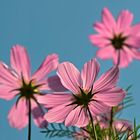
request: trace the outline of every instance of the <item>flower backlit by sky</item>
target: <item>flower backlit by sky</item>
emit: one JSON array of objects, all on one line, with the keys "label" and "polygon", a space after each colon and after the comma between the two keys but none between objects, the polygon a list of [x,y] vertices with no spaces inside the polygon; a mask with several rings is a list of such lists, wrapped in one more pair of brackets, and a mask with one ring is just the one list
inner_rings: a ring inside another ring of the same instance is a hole
[{"label": "flower backlit by sky", "polygon": [[[31,73],[31,68],[29,58],[26,50],[23,46],[15,45],[11,50],[11,54],[10,61],[11,65],[9,68],[5,63],[1,62],[0,63],[0,98],[8,100],[10,100],[16,97],[17,97],[17,101],[16,102],[11,109],[8,116],[8,119],[11,126],[20,129],[24,128],[28,123],[29,107],[30,104],[31,108],[31,113],[32,113],[35,124],[39,127],[45,127],[47,124],[46,120],[44,120],[43,115],[44,115],[39,101],[37,100],[40,98],[44,97],[44,96],[41,91],[50,89],[49,83],[47,82],[46,77],[49,73],[57,68],[58,62],[58,56],[55,54],[48,55],[38,69],[32,76]],[[52,76],[53,80],[55,78],[55,82],[57,86],[59,84],[56,82],[60,79],[53,77]],[[55,85],[51,84],[52,88]]]},{"label": "flower backlit by sky", "polygon": [[117,19],[115,19],[109,10],[110,9],[104,8],[102,14],[102,21],[98,22],[97,21],[94,25],[94,28],[97,32],[97,34],[94,34],[90,35],[90,41],[99,48],[96,55],[100,58],[103,59],[113,59],[114,64],[118,64],[121,67],[126,67],[132,60],[133,59],[140,59],[140,23],[138,24],[132,25],[133,18],[133,14],[130,11],[126,10],[121,11],[121,12]]},{"label": "flower backlit by sky", "polygon": [[[84,66],[80,74],[79,70],[71,63],[70,62],[66,62],[59,64],[57,73],[64,87],[68,89],[71,93],[65,92],[56,92],[52,94],[47,94],[45,99],[44,100],[44,105],[46,101],[46,107],[49,108],[49,109],[45,116],[48,122],[52,123],[53,122],[61,123],[64,122],[66,126],[75,125],[73,126],[83,127],[87,125],[88,124],[91,117],[98,115],[102,113],[110,111],[110,107],[118,105],[123,99],[125,95],[125,91],[118,87],[116,87],[117,79],[118,81],[119,70],[117,67],[113,67],[104,74],[97,80],[96,80],[100,67],[96,59],[91,59],[91,60],[84,64]],[[43,98],[42,101],[40,102],[43,102]]]}]

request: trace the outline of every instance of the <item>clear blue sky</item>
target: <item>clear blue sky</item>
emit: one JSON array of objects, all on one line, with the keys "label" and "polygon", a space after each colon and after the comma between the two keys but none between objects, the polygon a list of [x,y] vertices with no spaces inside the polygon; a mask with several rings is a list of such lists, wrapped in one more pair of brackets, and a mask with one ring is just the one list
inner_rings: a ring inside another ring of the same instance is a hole
[{"label": "clear blue sky", "polygon": [[[96,48],[92,46],[88,38],[89,34],[93,33],[92,25],[95,21],[100,20],[101,11],[103,7],[107,7],[116,15],[123,9],[127,9],[134,13],[134,23],[140,22],[140,0],[0,0],[0,59],[8,64],[9,64],[9,58],[10,48],[15,44],[20,44],[25,46],[28,50],[31,60],[33,71],[36,69],[45,57],[47,55],[54,52],[60,56],[60,61],[71,61],[80,69],[85,62],[95,56]],[[118,84],[124,88],[133,83],[133,87],[131,90],[134,100],[135,106],[131,107],[124,111],[122,116],[133,121],[134,116],[140,124],[140,114],[139,110],[140,104],[140,61],[135,61],[126,69],[122,69],[120,79]],[[7,116],[8,112],[12,105],[15,101],[8,102],[0,99],[0,140],[26,140],[27,136],[27,129],[19,131],[15,129],[10,127],[7,120]],[[32,136],[32,140],[45,140],[44,135],[39,133],[40,130],[33,125]],[[101,72],[106,70],[112,65],[112,61],[100,61],[101,65]]]}]

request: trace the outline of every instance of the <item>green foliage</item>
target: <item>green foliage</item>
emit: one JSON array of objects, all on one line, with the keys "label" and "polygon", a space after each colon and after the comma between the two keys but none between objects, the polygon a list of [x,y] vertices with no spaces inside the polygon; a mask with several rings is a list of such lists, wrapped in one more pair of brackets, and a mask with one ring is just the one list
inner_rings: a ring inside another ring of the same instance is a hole
[{"label": "green foliage", "polygon": [[41,131],[41,133],[44,133],[46,137],[46,138],[61,137],[73,137],[76,132],[77,134],[78,129],[77,128],[72,126],[73,127],[66,127],[62,124],[55,124],[55,125],[51,123],[50,123],[48,127]]}]

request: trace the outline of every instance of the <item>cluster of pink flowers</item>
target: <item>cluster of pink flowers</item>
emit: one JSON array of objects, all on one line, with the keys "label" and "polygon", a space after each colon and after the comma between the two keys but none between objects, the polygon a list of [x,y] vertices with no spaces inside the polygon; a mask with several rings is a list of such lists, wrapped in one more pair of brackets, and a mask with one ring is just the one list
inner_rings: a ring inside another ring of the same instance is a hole
[{"label": "cluster of pink flowers", "polygon": [[[106,8],[104,8],[102,14],[102,21],[94,24],[94,28],[98,34],[90,35],[90,41],[100,49],[97,52],[97,57],[104,59],[113,59],[114,65],[107,71],[99,77],[98,76],[100,66],[96,58],[93,58],[84,64],[81,72],[70,62],[59,63],[57,54],[52,54],[47,56],[35,73],[31,74],[31,67],[29,58],[26,49],[20,45],[12,46],[10,60],[10,66],[7,66],[4,62],[0,61],[0,98],[7,100],[17,99],[16,103],[12,107],[8,115],[8,119],[11,126],[18,129],[21,129],[27,126],[30,121],[31,114],[32,114],[34,122],[39,128],[46,128],[49,123],[63,123],[67,126],[76,126],[80,128],[87,129],[87,126],[93,127],[99,124],[101,129],[106,129],[112,126],[117,131],[132,131],[132,125],[129,121],[121,119],[119,120],[113,120],[111,113],[114,107],[120,108],[119,107],[126,95],[126,91],[117,85],[119,77],[119,68],[128,66],[129,62],[131,62],[133,58],[140,59],[140,24],[132,25],[133,14],[127,10],[123,10],[118,17],[116,21],[110,11]],[[47,77],[50,72],[55,70],[57,71],[57,75]],[[92,137],[97,140],[96,132],[93,132]],[[87,136],[91,137],[90,132]],[[105,136],[109,138],[109,135]]]}]

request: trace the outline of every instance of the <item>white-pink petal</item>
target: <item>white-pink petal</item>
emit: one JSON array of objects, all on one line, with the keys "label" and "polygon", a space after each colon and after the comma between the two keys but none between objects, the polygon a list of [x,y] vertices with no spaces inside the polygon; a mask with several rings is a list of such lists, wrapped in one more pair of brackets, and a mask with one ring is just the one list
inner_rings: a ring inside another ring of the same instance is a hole
[{"label": "white-pink petal", "polygon": [[108,112],[110,109],[110,107],[105,104],[101,101],[91,101],[89,105],[89,109],[92,115],[95,116],[100,115],[100,114]]},{"label": "white-pink petal", "polygon": [[50,54],[52,55],[48,55],[40,66],[37,71],[33,74],[32,79],[36,79],[34,80],[39,81],[45,78],[47,75],[48,74],[57,68],[58,64],[58,55],[56,54]]},{"label": "white-pink petal", "polygon": [[11,100],[12,99],[17,95],[19,91],[15,90],[12,90],[14,89],[5,85],[0,85],[0,98],[7,100]]},{"label": "white-pink petal", "polygon": [[18,79],[17,78],[15,74],[14,76],[14,74],[7,65],[2,62],[0,62],[0,84],[3,84],[8,87],[12,87],[13,89],[17,89],[15,88],[19,87]]},{"label": "white-pink petal", "polygon": [[115,86],[115,85],[117,82],[119,75],[119,68],[114,66],[115,67],[113,67],[107,71],[107,72],[101,75],[100,77],[95,83],[93,87],[93,92],[96,92],[104,90],[112,87]]},{"label": "white-pink petal", "polygon": [[19,45],[15,45],[17,46],[12,47],[11,52],[11,57],[10,59],[12,68],[17,72],[20,77],[23,76],[25,80],[27,80],[28,82],[30,75],[30,62],[27,52],[26,48],[23,47]]},{"label": "white-pink petal", "polygon": [[72,94],[60,92],[56,92],[55,94],[55,92],[51,94],[41,95],[37,97],[38,102],[42,104],[47,108],[49,108],[56,107],[56,106],[64,104],[68,102],[73,102],[74,100],[74,96]]},{"label": "white-pink petal", "polygon": [[51,123],[56,122],[56,123],[60,123],[64,122],[64,121],[68,114],[72,111],[75,106],[73,105],[67,105],[71,103],[65,103],[67,104],[63,104],[55,107],[49,110],[45,115],[46,116],[44,116],[47,121]]},{"label": "white-pink petal", "polygon": [[78,120],[75,125],[76,126],[80,128],[81,127],[87,126],[89,124],[89,120],[90,120],[88,115],[87,110],[86,108],[82,108],[82,109],[78,117]]},{"label": "white-pink petal", "polygon": [[71,63],[69,62],[66,62],[59,64],[57,73],[61,81],[61,82],[64,86],[65,87],[71,91],[75,94],[79,92],[80,90],[79,86],[80,88],[81,86],[81,78],[79,70]]},{"label": "white-pink petal", "polygon": [[[77,107],[70,112],[66,118],[65,123],[66,126],[75,126],[78,121],[79,121],[79,117],[82,110],[82,107],[79,106]],[[81,123],[81,125],[82,125],[82,124]],[[83,127],[84,127],[84,126],[83,125]]]},{"label": "white-pink petal", "polygon": [[28,122],[28,105],[25,98],[21,98],[16,106],[16,104],[14,104],[9,113],[8,118],[10,125],[15,128],[20,129],[21,129],[27,126]]},{"label": "white-pink petal", "polygon": [[93,96],[94,99],[98,101],[102,102],[108,106],[116,106],[120,103],[121,103],[124,98],[126,94],[126,93],[123,89],[115,87],[113,88],[111,88],[107,90],[103,91],[101,91]]},{"label": "white-pink petal", "polygon": [[99,63],[98,63],[96,59],[91,59],[91,60],[84,64],[84,66],[81,73],[81,77],[83,82],[83,89],[86,90],[90,90],[88,89],[92,88],[93,84],[95,81],[97,76],[100,69]]}]

